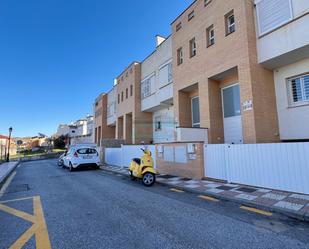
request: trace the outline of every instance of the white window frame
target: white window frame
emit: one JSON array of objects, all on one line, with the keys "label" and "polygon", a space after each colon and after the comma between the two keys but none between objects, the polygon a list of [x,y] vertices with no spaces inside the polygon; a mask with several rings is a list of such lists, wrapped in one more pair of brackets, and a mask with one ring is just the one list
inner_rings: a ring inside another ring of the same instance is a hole
[{"label": "white window frame", "polygon": [[[162,131],[162,117],[160,116],[155,116],[154,120],[155,122],[154,121],[155,125],[155,130],[156,132],[161,131]],[[157,123],[159,123],[160,121],[160,126],[161,127],[157,128]]]},{"label": "white window frame", "polygon": [[[227,34],[230,34],[236,31],[235,23],[235,19],[234,10],[232,13],[226,16],[227,22],[227,32],[228,30]],[[234,21],[231,25],[230,21],[230,17],[232,17],[233,16]],[[233,30],[230,29],[233,27]]]},{"label": "white window frame", "polygon": [[193,19],[195,15],[194,10],[192,10],[188,15],[188,21],[192,20]]},{"label": "white window frame", "polygon": [[[287,83],[288,99],[289,106],[292,107],[300,106],[309,104],[309,98],[306,98],[305,91],[305,86],[304,77],[309,76],[308,72],[307,74],[300,75],[292,78],[287,79]],[[296,79],[300,79],[300,84],[301,90],[302,100],[298,101],[295,102],[293,96],[292,81]]]},{"label": "white window frame", "polygon": [[177,49],[177,65],[181,65],[183,62],[183,48],[181,47]]},{"label": "white window frame", "polygon": [[[141,99],[144,99],[150,96],[154,93],[154,86],[152,84],[151,80],[154,76],[155,77],[155,73],[152,73],[152,74],[146,77],[141,83]],[[147,89],[147,91],[144,90]],[[155,80],[155,78],[153,79]]]},{"label": "white window frame", "polygon": [[194,57],[195,55],[196,57],[197,52],[196,45],[196,41],[195,37],[193,38],[189,41],[190,54],[190,58]]},{"label": "white window frame", "polygon": [[160,79],[160,75],[161,71],[164,67],[167,67],[168,74],[167,77],[167,82],[163,84],[162,85],[160,81],[159,82],[159,88],[166,87],[164,86],[168,85],[173,82],[173,75],[172,64],[172,60],[168,60],[170,61],[165,62],[159,66],[159,76],[158,74],[159,79]]},{"label": "white window frame", "polygon": [[192,97],[191,100],[191,116],[192,124],[192,128],[199,128],[200,126],[200,122],[196,123],[194,123],[193,118],[193,99],[194,99],[198,98],[199,100],[199,96],[194,96],[196,97]]},{"label": "white window frame", "polygon": [[[215,44],[215,39],[214,26],[212,25],[208,27],[207,30],[207,40],[208,38],[207,42],[207,45],[208,47]],[[211,35],[211,33],[213,30],[213,35]]]},{"label": "white window frame", "polygon": [[280,27],[294,19],[293,15],[293,11],[292,0],[287,0],[289,1],[290,11],[290,18],[287,20],[283,21],[275,26],[268,29],[263,32],[261,32],[260,21],[259,17],[260,15],[258,5],[261,1],[265,1],[263,0],[256,0],[255,2],[256,10],[256,14],[258,30],[258,34],[259,36],[263,36],[263,35],[268,33]]}]

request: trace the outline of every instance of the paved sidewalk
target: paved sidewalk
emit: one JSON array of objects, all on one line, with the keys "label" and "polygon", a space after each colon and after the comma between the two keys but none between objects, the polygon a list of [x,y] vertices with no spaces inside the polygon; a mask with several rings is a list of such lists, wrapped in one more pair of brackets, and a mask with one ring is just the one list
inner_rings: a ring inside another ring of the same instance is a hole
[{"label": "paved sidewalk", "polygon": [[[301,220],[309,221],[309,195],[300,194],[276,190],[255,187],[244,185],[226,183],[208,180],[195,180],[188,178],[159,174],[156,180],[159,183],[195,193],[206,195],[220,199],[228,200],[249,206],[284,214]],[[104,170],[106,170],[121,174],[128,175],[128,169],[114,166],[105,166],[100,167]]]},{"label": "paved sidewalk", "polygon": [[14,161],[12,162],[11,162],[0,164],[0,188],[3,183],[3,182],[10,174],[15,168],[18,164],[20,162]]}]

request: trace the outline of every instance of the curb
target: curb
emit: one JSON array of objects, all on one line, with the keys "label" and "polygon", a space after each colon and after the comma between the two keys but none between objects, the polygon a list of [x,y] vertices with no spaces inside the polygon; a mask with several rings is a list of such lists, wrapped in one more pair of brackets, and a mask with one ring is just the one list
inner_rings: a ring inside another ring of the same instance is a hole
[{"label": "curb", "polygon": [[6,172],[5,176],[0,179],[0,187],[1,189],[4,183],[5,183],[8,178],[14,171],[20,163],[20,161],[17,161],[15,165],[7,172]]},{"label": "curb", "polygon": [[[156,181],[156,184],[159,184],[163,186],[175,187],[179,189],[184,190],[187,192],[197,194],[202,194],[219,199],[219,200],[228,201],[242,205],[246,205],[246,206],[255,208],[260,209],[264,211],[267,211],[284,215],[298,220],[303,221],[309,222],[309,212],[307,212],[303,214],[301,214],[295,211],[288,211],[281,208],[276,208],[267,206],[262,204],[258,204],[247,200],[237,199],[213,193],[209,193],[192,189],[189,188],[179,187],[176,185],[169,185],[171,184]],[[101,169],[107,171],[123,175],[127,176],[124,173],[111,170],[101,167]]]}]

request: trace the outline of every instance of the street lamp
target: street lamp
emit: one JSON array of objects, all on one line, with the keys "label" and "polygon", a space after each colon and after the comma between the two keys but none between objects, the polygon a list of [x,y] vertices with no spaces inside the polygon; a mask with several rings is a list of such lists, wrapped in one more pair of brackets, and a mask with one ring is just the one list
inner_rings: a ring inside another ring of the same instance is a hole
[{"label": "street lamp", "polygon": [[7,157],[6,161],[9,162],[10,147],[11,134],[13,130],[13,129],[11,126],[9,129],[9,135],[8,146],[8,150]]}]

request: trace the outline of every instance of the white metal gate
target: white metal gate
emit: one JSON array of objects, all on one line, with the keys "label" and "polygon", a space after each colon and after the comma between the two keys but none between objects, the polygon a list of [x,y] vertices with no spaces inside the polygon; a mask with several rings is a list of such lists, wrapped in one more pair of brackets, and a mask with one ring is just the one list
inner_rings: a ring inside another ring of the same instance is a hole
[{"label": "white metal gate", "polygon": [[238,144],[230,145],[226,144],[214,145],[204,145],[204,158],[205,176],[207,177],[225,180],[231,182],[256,186],[309,194],[309,143],[278,143],[274,144]]}]

